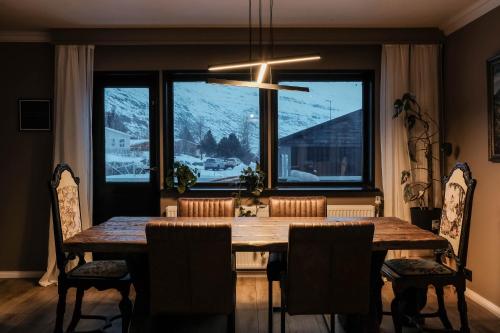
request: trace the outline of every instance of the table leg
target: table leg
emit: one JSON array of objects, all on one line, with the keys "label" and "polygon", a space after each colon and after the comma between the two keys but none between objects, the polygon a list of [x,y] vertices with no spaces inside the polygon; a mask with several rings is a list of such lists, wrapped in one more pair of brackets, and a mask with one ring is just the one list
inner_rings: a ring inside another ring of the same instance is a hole
[{"label": "table leg", "polygon": [[382,296],[381,294],[384,283],[381,274],[381,269],[388,251],[374,251],[372,255],[372,259],[370,277],[371,284],[370,287],[370,311],[365,320],[361,320],[359,316],[348,315],[338,316],[340,323],[343,327],[344,331],[349,332],[364,332],[377,333],[379,332],[383,314],[382,305]]},{"label": "table leg", "polygon": [[132,254],[127,257],[127,263],[136,294],[132,317],[129,329],[130,333],[146,332],[146,325],[149,315],[149,267],[147,254]]}]

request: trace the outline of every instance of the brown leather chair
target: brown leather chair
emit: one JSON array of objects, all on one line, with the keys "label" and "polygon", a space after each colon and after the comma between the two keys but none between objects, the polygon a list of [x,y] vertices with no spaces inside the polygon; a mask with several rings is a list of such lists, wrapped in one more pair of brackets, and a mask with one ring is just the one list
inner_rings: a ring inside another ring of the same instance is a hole
[{"label": "brown leather chair", "polygon": [[[190,331],[203,332],[208,331],[221,332],[225,331],[234,332],[235,318],[235,296],[236,276],[232,259],[231,234],[231,224],[189,223],[173,223],[151,222],[146,225],[150,273],[151,303],[150,309],[151,313],[152,331],[157,332],[181,332]],[[223,323],[223,327],[212,327]]]},{"label": "brown leather chair", "polygon": [[[269,198],[269,213],[270,217],[326,217],[327,213],[327,202],[326,197],[322,196],[294,197],[283,197],[275,196]],[[268,264],[266,269],[268,281],[268,300],[269,304],[268,309],[268,318],[269,332],[272,332],[273,326],[273,296],[272,287],[273,281],[280,281],[282,272],[286,270],[286,253],[270,253]]]},{"label": "brown leather chair", "polygon": [[327,202],[326,197],[322,196],[294,197],[282,197],[274,196],[269,198],[269,215],[272,217],[326,217],[327,207]]},{"label": "brown leather chair", "polygon": [[335,314],[356,315],[363,315],[369,313],[370,285],[370,275],[374,226],[371,222],[333,222],[328,224],[294,224],[290,226],[289,234],[288,263],[287,271],[282,274],[281,285],[282,304],[281,317],[281,332],[285,332],[285,316],[287,312],[292,315],[331,314],[331,333],[335,330]]},{"label": "brown leather chair", "polygon": [[179,217],[235,217],[235,210],[234,199],[231,197],[226,197],[224,198],[179,198],[177,202],[177,213]]}]

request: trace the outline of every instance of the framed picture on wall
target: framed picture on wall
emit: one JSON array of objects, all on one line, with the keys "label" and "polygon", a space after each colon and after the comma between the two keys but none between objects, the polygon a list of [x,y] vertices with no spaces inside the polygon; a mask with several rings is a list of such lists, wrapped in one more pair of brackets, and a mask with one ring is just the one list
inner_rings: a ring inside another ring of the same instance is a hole
[{"label": "framed picture on wall", "polygon": [[500,162],[500,54],[487,61],[488,91],[488,107],[489,129],[489,160],[493,162]]},{"label": "framed picture on wall", "polygon": [[51,104],[51,99],[18,99],[19,123],[19,131],[51,131],[52,127]]}]

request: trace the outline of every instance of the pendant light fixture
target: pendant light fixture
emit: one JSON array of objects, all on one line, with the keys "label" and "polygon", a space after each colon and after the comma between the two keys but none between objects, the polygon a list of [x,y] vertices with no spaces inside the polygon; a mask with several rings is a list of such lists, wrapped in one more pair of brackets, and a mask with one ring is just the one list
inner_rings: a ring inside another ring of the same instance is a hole
[{"label": "pendant light fixture", "polygon": [[[272,90],[292,90],[296,91],[309,92],[309,88],[305,87],[292,86],[273,84],[271,74],[271,66],[293,63],[319,60],[322,58],[318,55],[305,55],[276,58],[273,57],[274,49],[273,12],[273,0],[269,0],[270,4],[270,15],[269,28],[270,40],[268,54],[269,58],[264,58],[264,51],[262,35],[263,31],[262,20],[262,0],[259,0],[259,42],[260,60],[253,59],[252,26],[252,0],[249,0],[249,60],[246,62],[241,62],[219,65],[209,66],[208,70],[212,72],[249,68],[250,72],[250,81],[244,81],[209,78],[206,83],[211,83],[244,87],[251,87]],[[253,71],[258,68],[255,80],[253,80]]]}]

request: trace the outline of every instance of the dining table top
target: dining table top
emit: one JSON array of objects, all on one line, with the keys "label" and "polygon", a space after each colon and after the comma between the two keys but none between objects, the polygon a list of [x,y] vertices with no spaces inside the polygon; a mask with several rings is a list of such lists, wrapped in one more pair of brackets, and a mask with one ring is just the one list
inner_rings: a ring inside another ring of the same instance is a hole
[{"label": "dining table top", "polygon": [[147,242],[145,232],[145,225],[150,222],[175,223],[221,223],[230,224],[232,229],[232,247],[234,252],[278,252],[287,250],[289,225],[296,223],[312,223],[319,224],[341,222],[369,221],[374,223],[375,228],[373,242],[373,250],[378,251],[412,249],[440,249],[448,247],[447,240],[429,231],[424,230],[401,219],[390,217],[355,218],[321,217],[310,218],[270,217],[221,217],[203,218],[181,217],[114,217],[105,222],[85,230],[65,240],[63,246],[65,251],[80,252],[129,253],[139,253],[147,251]]}]

